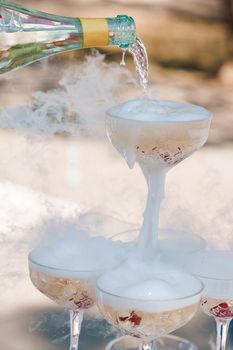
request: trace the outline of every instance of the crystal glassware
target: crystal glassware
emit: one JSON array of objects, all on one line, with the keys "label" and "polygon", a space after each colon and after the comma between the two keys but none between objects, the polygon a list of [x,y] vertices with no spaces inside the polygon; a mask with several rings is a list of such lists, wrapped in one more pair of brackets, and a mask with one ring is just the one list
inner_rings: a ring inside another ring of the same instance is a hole
[{"label": "crystal glassware", "polygon": [[171,101],[157,100],[153,100],[146,98],[129,101],[117,106],[110,108],[107,112],[106,124],[108,137],[112,144],[123,157],[126,161],[129,167],[133,168],[135,163],[138,163],[146,180],[148,189],[147,200],[144,215],[143,223],[138,240],[138,245],[140,249],[146,251],[146,255],[152,255],[152,251],[157,247],[159,216],[161,203],[164,197],[166,173],[174,166],[192,154],[204,145],[207,140],[211,121],[211,114],[205,109],[199,106]]},{"label": "crystal glassware", "polygon": [[[187,260],[191,255],[194,260],[198,262],[202,258],[205,251],[206,246],[206,242],[203,238],[196,234],[184,230],[165,228],[159,229],[158,251],[163,257],[164,260],[180,267],[184,267],[185,268]],[[126,244],[136,247],[137,241],[139,234],[141,228],[136,228],[125,231],[116,234],[112,236],[112,240],[120,241]]]},{"label": "crystal glassware", "polygon": [[61,306],[69,310],[70,318],[70,350],[77,350],[84,310],[92,307],[95,303],[95,284],[96,278],[103,272],[99,270],[93,271],[79,271],[65,270],[43,265],[37,262],[34,257],[35,250],[30,253],[28,258],[29,264],[29,269],[31,281],[38,290]]},{"label": "crystal glassware", "polygon": [[226,343],[229,325],[233,317],[233,251],[207,250],[197,265],[195,258],[193,263],[191,260],[191,269],[202,281],[204,285],[204,289],[201,304],[201,308],[204,313],[215,318],[217,329],[217,350],[224,350],[226,347]]},{"label": "crystal glassware", "polygon": [[[185,231],[176,229],[162,228],[159,232],[159,250],[165,260],[180,267],[185,267],[189,255],[194,255],[197,261],[202,258],[206,247],[206,241],[198,235]],[[186,339],[171,335],[167,335],[157,339],[157,349],[166,349],[194,350],[198,350],[196,346]],[[139,341],[135,338],[127,336],[123,336],[115,339],[108,343],[105,350],[136,350],[139,346]],[[136,241],[139,234],[139,228],[137,229],[133,229],[123,232],[117,234],[112,237],[113,240],[119,240],[130,245],[136,245]]]},{"label": "crystal glassware", "polygon": [[[129,119],[124,117],[120,117],[116,112],[116,106],[107,111],[107,133],[110,140],[113,145],[126,160],[129,166],[133,166],[136,161],[141,166],[152,167],[156,168],[163,167],[170,167],[178,163],[196,151],[204,145],[208,137],[211,120],[211,114],[207,111],[198,106],[187,104],[180,104],[180,109],[187,108],[187,114],[190,114],[190,119],[186,121],[167,121],[164,116],[164,121],[150,120],[146,120],[146,111],[145,114],[145,120]],[[172,114],[172,109],[176,104],[171,101],[157,101],[160,108],[168,108],[167,114]],[[202,112],[202,116],[198,119],[192,118],[191,116],[198,114]]]},{"label": "crystal glassware", "polygon": [[102,288],[100,285],[100,280],[98,280],[96,294],[97,300],[97,304],[101,313],[106,320],[117,328],[125,333],[141,340],[139,347],[140,350],[152,350],[156,348],[156,339],[168,334],[173,331],[181,327],[191,320],[198,308],[201,297],[201,293],[203,289],[202,282],[198,283],[198,288],[194,294],[179,298],[155,300],[146,300],[127,297],[110,293]]},{"label": "crystal glassware", "polygon": [[[84,311],[95,305],[95,289],[96,279],[104,272],[124,260],[128,251],[127,245],[123,244],[112,254],[111,258],[106,256],[102,260],[90,265],[91,269],[85,266],[83,260],[79,262],[82,264],[82,269],[76,269],[79,263],[78,259],[82,259],[83,256],[77,254],[76,261],[73,262],[74,267],[72,270],[72,261],[75,257],[72,253],[76,252],[77,248],[85,250],[87,256],[92,255],[91,248],[98,237],[100,232],[108,241],[113,243],[111,237],[117,232],[129,229],[132,225],[119,219],[115,214],[111,213],[111,215],[98,211],[89,211],[79,215],[78,224],[79,229],[84,232],[88,232],[88,238],[93,238],[92,245],[85,247],[82,238],[78,248],[77,244],[77,240],[74,240],[74,246],[73,250],[70,248],[71,238],[63,233],[64,241],[64,247],[62,238],[58,241],[56,237],[51,237],[51,241],[46,242],[45,248],[49,247],[53,249],[58,249],[59,254],[63,251],[62,255],[68,263],[70,260],[69,268],[64,269],[62,264],[58,268],[56,259],[59,255],[55,258],[51,255],[48,263],[43,263],[43,256],[47,262],[48,250],[43,251],[40,245],[29,253],[28,258],[30,278],[33,284],[38,290],[64,308],[69,310],[70,318],[70,333],[71,337],[70,346],[70,350],[77,350],[80,331]],[[70,231],[75,228],[66,226],[66,230]],[[92,259],[98,259],[98,255]],[[62,233],[62,228],[59,228]]]}]

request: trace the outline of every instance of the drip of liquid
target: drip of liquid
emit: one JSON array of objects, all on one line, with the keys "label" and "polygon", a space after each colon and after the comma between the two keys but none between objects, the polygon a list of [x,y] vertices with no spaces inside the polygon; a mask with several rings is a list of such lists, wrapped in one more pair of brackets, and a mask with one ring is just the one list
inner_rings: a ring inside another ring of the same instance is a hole
[{"label": "drip of liquid", "polygon": [[127,50],[126,49],[122,49],[122,58],[120,64],[122,66],[126,66],[125,58]]},{"label": "drip of liquid", "polygon": [[139,38],[137,38],[135,43],[129,48],[129,52],[132,54],[137,73],[139,77],[139,81],[145,95],[147,90],[148,80],[149,68],[148,57],[146,49],[144,45]]}]

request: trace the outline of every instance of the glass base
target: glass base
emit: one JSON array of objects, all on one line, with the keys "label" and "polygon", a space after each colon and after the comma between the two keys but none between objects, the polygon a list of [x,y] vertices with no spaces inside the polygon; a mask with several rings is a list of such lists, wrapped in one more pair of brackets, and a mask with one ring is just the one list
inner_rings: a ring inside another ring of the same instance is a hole
[{"label": "glass base", "polygon": [[[198,348],[187,340],[186,339],[171,335],[170,335],[158,338],[156,343],[157,347],[157,350],[198,350]],[[123,336],[113,340],[113,341],[107,344],[105,350],[139,350],[140,341],[139,339],[128,336]]]}]

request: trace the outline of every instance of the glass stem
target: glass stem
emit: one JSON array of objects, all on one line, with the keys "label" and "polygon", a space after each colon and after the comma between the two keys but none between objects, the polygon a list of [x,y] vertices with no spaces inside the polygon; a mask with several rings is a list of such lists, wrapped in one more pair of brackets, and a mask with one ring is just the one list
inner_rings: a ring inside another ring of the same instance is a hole
[{"label": "glass stem", "polygon": [[139,350],[157,350],[156,342],[154,341],[150,342],[143,342],[140,346]]},{"label": "glass stem", "polygon": [[83,318],[83,310],[71,310],[69,311],[70,315],[70,346],[69,350],[76,350],[78,349],[79,337],[81,329],[81,326]]},{"label": "glass stem", "polygon": [[227,320],[223,319],[215,318],[217,326],[217,350],[225,350],[226,346],[226,342],[227,338],[228,330],[230,322],[230,320]]}]

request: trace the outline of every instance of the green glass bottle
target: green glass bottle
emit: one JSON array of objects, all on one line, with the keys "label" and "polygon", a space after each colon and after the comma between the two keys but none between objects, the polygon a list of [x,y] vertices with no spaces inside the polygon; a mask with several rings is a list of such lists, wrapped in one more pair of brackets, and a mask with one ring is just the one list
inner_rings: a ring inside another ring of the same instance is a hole
[{"label": "green glass bottle", "polygon": [[132,17],[122,15],[115,18],[79,18],[63,17],[49,14],[25,8],[18,5],[0,0],[0,74],[6,73],[13,70],[58,53],[82,48],[115,45],[123,49],[129,48],[136,40],[136,32],[135,23]]}]

